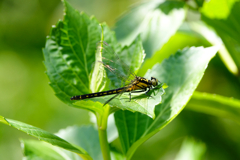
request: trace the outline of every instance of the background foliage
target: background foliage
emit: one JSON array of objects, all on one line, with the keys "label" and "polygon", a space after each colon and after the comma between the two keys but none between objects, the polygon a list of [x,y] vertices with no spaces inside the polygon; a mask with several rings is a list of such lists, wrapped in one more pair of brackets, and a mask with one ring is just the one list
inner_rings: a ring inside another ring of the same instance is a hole
[{"label": "background foliage", "polygon": [[[73,108],[67,106],[58,100],[49,86],[47,77],[44,73],[43,59],[41,49],[45,43],[45,38],[49,33],[51,25],[56,23],[62,16],[63,7],[61,1],[26,1],[26,3],[18,1],[5,0],[0,2],[0,80],[0,113],[6,117],[28,123],[53,133],[66,126],[88,124],[89,122],[89,117],[86,111]],[[210,159],[239,159],[240,155],[238,151],[240,146],[239,139],[239,101],[230,99],[229,96],[240,100],[239,73],[223,52],[214,57],[209,65],[202,80],[196,91],[218,94],[217,96],[199,93],[199,92],[194,93],[193,98],[186,107],[176,119],[160,132],[143,144],[132,157],[135,159],[155,159],[159,158],[164,159],[173,159],[181,156],[189,147],[198,148],[200,155],[204,155]],[[203,8],[199,8],[203,20],[208,24],[215,28],[231,55],[236,66],[239,66],[239,36],[240,21],[238,16],[240,3],[239,1],[217,1],[211,0],[209,4],[203,4]],[[169,55],[187,46],[206,46],[219,42],[218,38],[207,37],[197,24],[192,23],[192,25],[182,25],[175,35],[164,45],[160,51],[156,53],[152,59],[163,59],[169,57]],[[84,11],[89,15],[95,15],[99,22],[105,21],[111,26],[113,26],[117,17],[123,12],[126,11],[126,7],[137,1],[75,1],[73,0],[69,2],[80,10]],[[0,159],[19,159],[22,155],[20,147],[19,137],[24,138],[30,138],[30,137],[5,125],[0,125]],[[195,11],[188,11],[187,22],[194,22],[200,18],[199,14]],[[145,70],[152,67],[153,61],[148,60],[144,65]],[[196,1],[199,5],[192,8],[197,8],[202,6],[201,1]],[[118,143],[113,143],[117,149]]]}]

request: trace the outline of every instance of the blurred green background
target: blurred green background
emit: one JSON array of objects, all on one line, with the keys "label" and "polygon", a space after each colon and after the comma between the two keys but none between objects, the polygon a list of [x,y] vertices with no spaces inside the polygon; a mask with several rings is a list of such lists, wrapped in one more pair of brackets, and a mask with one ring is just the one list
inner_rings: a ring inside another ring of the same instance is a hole
[{"label": "blurred green background", "polygon": [[[73,125],[90,124],[89,116],[87,111],[70,107],[66,105],[56,98],[52,89],[48,84],[48,80],[43,63],[42,49],[45,44],[45,40],[51,28],[57,21],[63,17],[63,6],[60,0],[33,0],[29,1],[25,0],[2,0],[0,3],[0,114],[4,117],[21,121],[54,133],[60,129]],[[206,150],[206,158],[219,160],[223,159],[240,159],[240,130],[238,124],[228,119],[224,119],[188,110],[187,106],[176,119],[160,132],[150,139],[139,148],[132,159],[163,159],[170,160],[175,158],[180,148],[182,143],[187,137],[191,137],[201,144],[202,150]],[[240,99],[240,90],[239,79],[231,74],[217,55],[210,63],[204,76],[197,90],[203,92],[214,93],[225,96]],[[94,15],[101,22],[106,21],[109,26],[113,27],[118,17],[127,10],[130,5],[134,4],[138,0],[103,0],[99,1],[95,0],[70,0],[70,4],[80,11],[84,11],[89,15]],[[19,138],[33,138],[4,124],[0,124],[0,159],[21,159],[22,155]],[[176,49],[181,49],[187,46],[209,46],[208,42],[199,37],[180,32],[171,38],[169,44],[164,45],[164,50],[174,53]],[[175,47],[170,43],[179,40]]]},{"label": "blurred green background", "polygon": [[[48,84],[49,81],[45,72],[45,68],[43,64],[43,58],[42,49],[45,45],[46,37],[49,33],[52,25],[56,24],[58,20],[63,18],[63,5],[60,0],[30,0],[1,0],[0,3],[0,115],[12,119],[21,121],[54,133],[60,129],[72,125],[89,124],[89,116],[87,111],[74,108],[66,105],[56,98],[52,89]],[[106,21],[111,27],[116,19],[121,13],[125,11],[127,7],[137,0],[124,0],[120,1],[114,0],[104,0],[100,1],[94,0],[84,0],[80,1],[69,1],[77,10],[84,11],[90,15],[95,15],[99,22]],[[22,155],[19,138],[32,138],[24,133],[0,123],[0,159],[21,159]]]}]

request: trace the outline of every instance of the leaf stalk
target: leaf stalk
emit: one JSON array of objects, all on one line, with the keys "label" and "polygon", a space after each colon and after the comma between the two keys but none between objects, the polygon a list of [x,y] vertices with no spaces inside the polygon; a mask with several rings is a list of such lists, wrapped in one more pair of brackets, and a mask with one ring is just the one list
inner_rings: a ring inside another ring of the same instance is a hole
[{"label": "leaf stalk", "polygon": [[107,137],[107,124],[110,108],[110,106],[109,105],[105,105],[104,108],[104,113],[101,115],[97,115],[98,132],[99,136],[100,146],[102,151],[103,159],[106,160],[111,160],[110,153],[109,145]]}]

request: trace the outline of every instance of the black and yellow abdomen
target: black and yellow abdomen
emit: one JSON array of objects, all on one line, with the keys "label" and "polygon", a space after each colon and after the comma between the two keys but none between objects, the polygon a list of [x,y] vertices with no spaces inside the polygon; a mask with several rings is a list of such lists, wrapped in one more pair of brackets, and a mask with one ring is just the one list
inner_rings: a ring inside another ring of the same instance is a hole
[{"label": "black and yellow abdomen", "polygon": [[[142,77],[136,77],[135,80],[132,81],[130,85],[121,88],[105,91],[101,92],[93,93],[82,95],[77,95],[70,98],[72,100],[79,100],[91,98],[105,96],[107,95],[118,94],[121,92],[130,92],[130,101],[131,99],[131,92],[137,90],[139,90],[135,92],[145,92],[146,90],[146,93],[149,92],[151,88],[157,85],[158,83],[157,79],[153,77],[151,77],[151,80],[148,80]],[[105,103],[107,103],[111,100],[117,96],[115,96],[109,100]],[[147,90],[148,88],[148,91]]]},{"label": "black and yellow abdomen", "polygon": [[88,94],[83,95],[79,95],[71,97],[71,100],[79,100],[91,98],[104,96],[109,95],[116,94],[124,90],[126,88],[124,87],[122,88],[120,88],[112,90],[100,92]]}]

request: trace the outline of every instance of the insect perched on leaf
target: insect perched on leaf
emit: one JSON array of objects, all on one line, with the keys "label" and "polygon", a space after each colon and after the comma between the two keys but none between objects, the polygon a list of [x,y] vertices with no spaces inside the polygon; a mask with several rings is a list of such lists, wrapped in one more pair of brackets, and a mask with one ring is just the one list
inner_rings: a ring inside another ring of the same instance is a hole
[{"label": "insect perched on leaf", "polygon": [[147,94],[150,90],[155,89],[159,89],[159,84],[162,83],[155,78],[156,77],[151,77],[151,81],[143,77],[138,76],[133,72],[131,71],[130,67],[119,58],[119,57],[113,50],[106,42],[100,42],[100,46],[102,46],[102,61],[99,61],[103,66],[109,70],[112,75],[116,76],[116,78],[122,82],[123,86],[119,88],[106,91],[99,92],[81,95],[77,95],[70,98],[72,100],[79,100],[110,95],[116,94],[115,95],[104,103],[104,105],[105,105],[118,96],[125,92],[129,92],[129,101],[131,101],[131,93],[144,92],[145,92],[146,95],[150,97],[151,96]]}]

